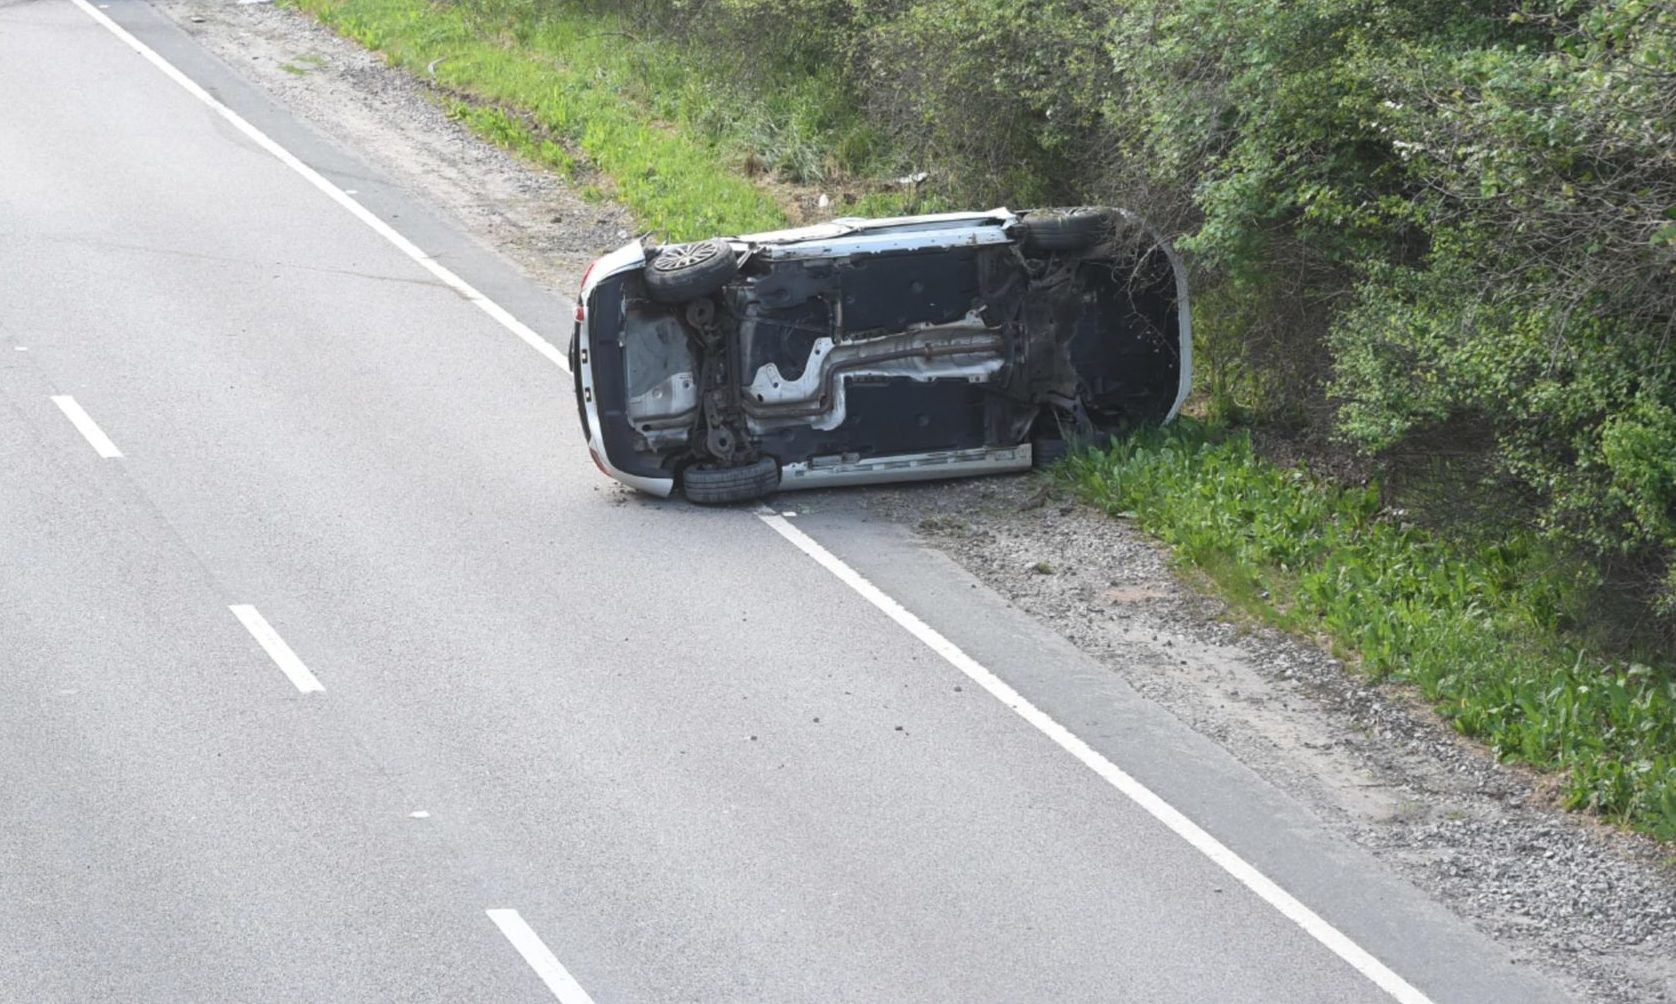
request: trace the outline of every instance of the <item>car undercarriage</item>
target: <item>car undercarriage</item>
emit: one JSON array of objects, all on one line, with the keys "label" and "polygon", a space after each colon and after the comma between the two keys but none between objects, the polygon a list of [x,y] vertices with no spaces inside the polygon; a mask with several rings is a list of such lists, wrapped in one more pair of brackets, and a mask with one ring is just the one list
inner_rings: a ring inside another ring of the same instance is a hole
[{"label": "car undercarriage", "polygon": [[1027,225],[923,228],[907,237],[888,231],[820,240],[752,243],[749,238],[647,251],[648,268],[624,270],[597,285],[588,299],[591,359],[601,421],[621,426],[605,440],[615,466],[626,459],[638,473],[729,470],[771,461],[800,470],[892,457],[973,456],[1133,421],[1166,418],[1178,407],[1184,368],[1179,271],[1166,249],[1120,215],[1106,213],[1033,239]]}]

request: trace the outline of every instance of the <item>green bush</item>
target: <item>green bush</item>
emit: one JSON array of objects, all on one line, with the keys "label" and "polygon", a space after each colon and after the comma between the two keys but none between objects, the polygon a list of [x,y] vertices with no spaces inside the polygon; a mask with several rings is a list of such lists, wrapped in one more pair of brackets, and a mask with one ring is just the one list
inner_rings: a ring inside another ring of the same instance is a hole
[{"label": "green bush", "polygon": [[1417,186],[1410,213],[1425,236],[1424,253],[1409,261],[1371,258],[1332,338],[1343,435],[1370,450],[1399,450],[1467,419],[1481,429],[1501,470],[1536,501],[1535,516],[1551,535],[1590,556],[1607,571],[1633,571],[1651,608],[1667,617],[1676,611],[1676,538],[1668,464],[1671,408],[1676,407],[1676,360],[1669,338],[1676,316],[1676,225],[1676,109],[1675,10],[1630,1],[1560,5],[1542,18],[1530,12],[1509,19],[1539,29],[1539,42],[1423,51],[1406,48],[1369,63],[1369,73],[1385,96],[1381,125]]},{"label": "green bush", "polygon": [[1167,430],[1143,431],[1102,452],[1070,460],[1067,472],[1082,493],[1110,511],[1126,513],[1216,580],[1237,604],[1286,628],[1331,639],[1372,675],[1414,682],[1463,733],[1488,741],[1500,756],[1563,772],[1567,806],[1588,808],[1666,839],[1676,837],[1676,683],[1643,664],[1601,657],[1565,644],[1560,628],[1574,600],[1576,586],[1537,535],[1525,532],[1463,545],[1410,526],[1381,506],[1378,489],[1337,486],[1300,469],[1283,470],[1257,457],[1245,433],[1230,434],[1188,421]]}]

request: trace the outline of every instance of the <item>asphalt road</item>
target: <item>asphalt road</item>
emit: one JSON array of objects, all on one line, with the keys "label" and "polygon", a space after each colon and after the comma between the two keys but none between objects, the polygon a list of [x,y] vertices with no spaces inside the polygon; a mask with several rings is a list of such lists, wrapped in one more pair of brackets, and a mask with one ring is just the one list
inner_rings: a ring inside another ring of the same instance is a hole
[{"label": "asphalt road", "polygon": [[[0,3],[0,729],[0,999],[16,1001],[672,1001],[1386,1001],[1360,951],[1437,1003],[1567,999],[1420,893],[1328,835],[1285,797],[948,564],[886,528],[852,519],[788,520],[1321,917],[1315,930],[1289,916],[791,542],[749,510],[705,510],[626,495],[601,479],[582,450],[567,375],[67,0]],[[128,0],[105,11],[191,78],[548,339],[563,345],[569,307],[283,113],[144,5]]]}]

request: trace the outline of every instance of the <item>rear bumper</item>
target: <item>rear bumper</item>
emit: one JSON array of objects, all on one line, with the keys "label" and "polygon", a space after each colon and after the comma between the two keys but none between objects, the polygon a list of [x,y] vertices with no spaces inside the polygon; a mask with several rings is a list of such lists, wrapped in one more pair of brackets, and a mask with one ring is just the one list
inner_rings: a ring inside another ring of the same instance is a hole
[{"label": "rear bumper", "polygon": [[593,305],[594,293],[605,283],[643,265],[645,252],[636,242],[600,259],[579,294],[579,315],[573,334],[570,355],[576,393],[591,456],[598,468],[609,477],[638,490],[661,497],[668,497],[674,491],[675,479],[670,474],[628,470],[630,459],[616,455],[624,450],[625,437],[633,434],[625,428],[619,429],[606,423],[622,424],[623,401],[605,401],[615,387],[620,398],[620,380],[601,380],[596,368],[600,361],[600,352],[621,351],[597,337]]}]

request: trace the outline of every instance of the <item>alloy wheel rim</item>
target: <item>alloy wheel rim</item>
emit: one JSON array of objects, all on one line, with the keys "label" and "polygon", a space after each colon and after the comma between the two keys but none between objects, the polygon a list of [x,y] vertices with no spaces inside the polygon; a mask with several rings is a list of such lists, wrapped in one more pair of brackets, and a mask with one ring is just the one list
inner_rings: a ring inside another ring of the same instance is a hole
[{"label": "alloy wheel rim", "polygon": [[711,260],[717,256],[719,248],[712,242],[703,242],[663,250],[653,264],[655,270],[665,272],[683,269]]}]

